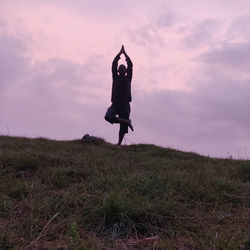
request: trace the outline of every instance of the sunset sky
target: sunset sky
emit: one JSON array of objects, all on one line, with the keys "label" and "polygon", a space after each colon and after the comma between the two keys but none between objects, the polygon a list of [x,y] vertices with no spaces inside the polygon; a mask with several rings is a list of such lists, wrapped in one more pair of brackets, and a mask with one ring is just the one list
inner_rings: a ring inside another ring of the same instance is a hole
[{"label": "sunset sky", "polygon": [[134,143],[151,143],[167,147],[218,157],[250,158],[250,15],[250,0],[194,0],[190,1],[184,0],[130,0],[0,0],[0,134],[14,136],[45,137],[53,139],[79,139],[86,133],[103,138],[109,142],[116,143],[119,129],[117,125],[111,125],[104,120],[106,109],[110,106],[111,84],[111,63],[123,43],[134,64],[134,72],[132,87],[131,117],[135,131],[126,135],[124,143],[128,145]]}]

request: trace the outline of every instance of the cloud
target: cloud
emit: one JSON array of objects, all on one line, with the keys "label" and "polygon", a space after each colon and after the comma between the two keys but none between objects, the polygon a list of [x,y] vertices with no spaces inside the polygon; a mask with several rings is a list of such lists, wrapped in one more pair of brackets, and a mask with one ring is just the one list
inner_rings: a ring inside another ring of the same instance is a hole
[{"label": "cloud", "polygon": [[5,20],[1,18],[0,19],[0,28],[3,29],[5,28],[6,24]]},{"label": "cloud", "polygon": [[[34,64],[27,58],[23,54],[24,42],[10,35],[0,36],[0,66],[1,97],[0,101],[1,105],[0,111],[2,131],[6,125],[12,133],[16,134],[34,136],[46,136],[66,138],[79,135],[79,131],[87,131],[92,129],[98,127],[97,117],[103,117],[105,99],[109,98],[109,93],[105,87],[100,93],[100,84],[97,80],[96,75],[97,70],[102,77],[102,65],[98,56],[93,56],[83,65],[71,62],[64,59],[56,58]],[[94,120],[96,125],[92,125]]]},{"label": "cloud", "polygon": [[[249,126],[250,118],[247,116],[250,103],[249,99],[246,93],[249,93],[249,84],[239,86],[236,82],[219,82],[220,79],[215,78],[208,82],[209,88],[203,89],[199,86],[191,92],[169,91],[156,91],[152,93],[144,98],[138,98],[134,107],[135,117],[138,121],[138,125],[142,128],[148,131],[146,141],[151,143],[156,141],[162,145],[180,148],[179,142],[183,145],[183,149],[216,156],[216,154],[221,156],[229,152],[235,156],[238,150],[243,147],[248,148],[248,144],[250,131]],[[205,84],[200,77],[200,85]]]},{"label": "cloud", "polygon": [[248,14],[246,15],[244,15],[240,16],[233,20],[227,32],[227,34],[230,38],[232,40],[246,39],[249,40],[250,34],[250,29],[249,25],[250,21],[250,15]]},{"label": "cloud", "polygon": [[225,43],[220,49],[216,49],[208,51],[199,57],[198,61],[205,63],[207,68],[208,66],[209,68],[205,75],[209,76],[210,75],[215,76],[219,71],[230,79],[234,79],[239,85],[243,83],[242,82],[250,80],[250,74],[249,70],[250,66],[250,43]]},{"label": "cloud", "polygon": [[0,35],[0,86],[1,90],[15,83],[19,80],[19,81],[24,79],[22,78],[26,78],[28,65],[28,61],[23,55],[23,54],[26,49],[22,40],[13,37],[8,35]]},{"label": "cloud", "polygon": [[217,20],[213,19],[206,19],[192,26],[192,29],[191,27],[188,36],[187,34],[183,41],[185,45],[189,48],[197,49],[197,47],[203,46],[205,45],[206,46],[210,44],[213,40],[217,32],[219,25]]},{"label": "cloud", "polygon": [[[41,9],[47,6],[59,8],[68,10],[73,13],[77,15],[88,16],[88,18],[98,20],[108,20],[113,22],[114,18],[119,19],[120,23],[122,19],[129,21],[128,14],[130,18],[138,13],[137,8],[141,6],[141,2],[135,1],[131,2],[124,0],[103,0],[105,1],[93,0],[89,1],[75,0],[73,2],[66,0],[44,0],[35,2],[31,0],[23,0],[22,3],[23,5],[32,6],[40,6]],[[14,3],[19,3],[19,0],[13,0]]]},{"label": "cloud", "polygon": [[170,10],[165,10],[155,15],[141,20],[134,25],[127,29],[127,36],[130,41],[140,47],[143,47],[151,51],[150,56],[162,53],[162,48],[166,47],[167,42],[173,39],[176,40],[175,38],[177,33],[180,35],[179,29],[181,25],[177,22],[180,21],[179,17],[177,13]]},{"label": "cloud", "polygon": [[250,43],[232,43],[228,44],[224,44],[220,49],[216,49],[211,51],[209,51],[202,55],[201,59],[202,59],[206,62],[212,64],[219,64],[224,66],[227,65],[233,67],[240,67],[242,70],[242,66],[247,67],[249,68],[250,64]]},{"label": "cloud", "polygon": [[166,11],[161,15],[160,15],[158,19],[156,21],[156,25],[160,28],[168,29],[172,28],[178,23],[179,19],[177,14],[172,11]]},{"label": "cloud", "polygon": [[127,34],[130,41],[140,46],[144,46],[152,48],[161,46],[165,43],[164,42],[160,34],[159,35],[159,31],[157,28],[154,23],[146,22],[144,23],[139,25],[132,29],[128,30]]}]

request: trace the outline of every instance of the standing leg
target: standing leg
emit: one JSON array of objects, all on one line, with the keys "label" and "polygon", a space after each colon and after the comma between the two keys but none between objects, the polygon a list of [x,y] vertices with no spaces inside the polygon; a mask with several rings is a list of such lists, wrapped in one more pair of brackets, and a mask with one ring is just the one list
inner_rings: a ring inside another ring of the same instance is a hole
[{"label": "standing leg", "polygon": [[129,102],[128,104],[124,104],[119,108],[119,112],[118,113],[119,117],[117,119],[119,123],[120,121],[120,126],[119,137],[118,144],[116,145],[121,145],[121,144],[126,133],[128,133],[128,126],[133,132],[133,127],[129,118],[130,112],[130,107]]},{"label": "standing leg", "polygon": [[125,133],[121,131],[119,131],[119,140],[117,145],[120,146],[125,135]]}]

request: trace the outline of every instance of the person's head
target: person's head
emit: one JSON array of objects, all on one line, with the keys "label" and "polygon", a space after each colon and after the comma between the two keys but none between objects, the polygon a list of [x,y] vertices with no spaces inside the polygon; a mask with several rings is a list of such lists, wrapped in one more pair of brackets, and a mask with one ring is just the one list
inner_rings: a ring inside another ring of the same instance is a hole
[{"label": "person's head", "polygon": [[125,75],[127,71],[127,69],[125,65],[124,64],[120,64],[122,65],[119,65],[118,70],[119,75]]}]

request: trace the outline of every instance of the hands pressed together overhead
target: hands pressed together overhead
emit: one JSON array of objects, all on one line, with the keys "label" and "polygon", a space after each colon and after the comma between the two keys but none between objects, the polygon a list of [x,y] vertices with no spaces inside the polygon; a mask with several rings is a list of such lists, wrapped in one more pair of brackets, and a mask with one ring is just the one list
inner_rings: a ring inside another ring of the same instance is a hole
[{"label": "hands pressed together overhead", "polygon": [[124,48],[124,46],[123,44],[119,53],[119,55],[124,54],[124,55],[127,59],[128,56]]}]

